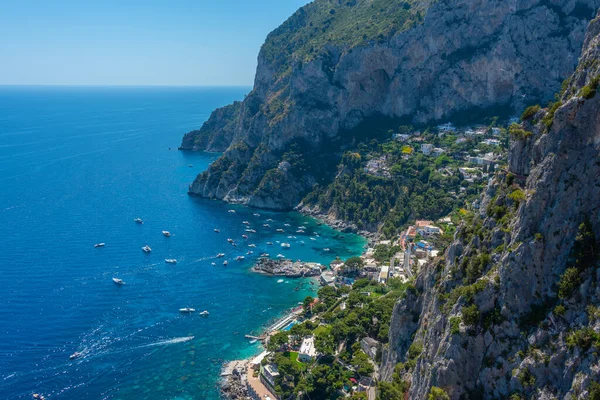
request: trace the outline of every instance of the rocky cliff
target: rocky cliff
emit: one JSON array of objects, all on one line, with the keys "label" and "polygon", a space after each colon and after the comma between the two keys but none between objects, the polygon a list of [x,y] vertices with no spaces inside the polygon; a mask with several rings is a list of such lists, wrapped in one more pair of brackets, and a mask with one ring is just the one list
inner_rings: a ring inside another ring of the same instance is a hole
[{"label": "rocky cliff", "polygon": [[473,215],[467,215],[445,257],[424,268],[417,280],[418,296],[401,300],[396,306],[390,331],[390,343],[385,352],[381,370],[382,379],[392,382],[410,398],[423,399],[432,391],[447,394],[450,398],[573,399],[600,398],[600,362],[600,268],[600,95],[596,94],[600,77],[600,18],[590,23],[579,65],[554,103],[546,109],[531,109],[522,125],[510,127],[513,137],[508,171],[499,172],[489,184],[479,210]]},{"label": "rocky cliff", "polygon": [[254,88],[243,102],[217,110],[200,130],[186,134],[181,148],[191,149],[228,150],[207,172],[199,176],[190,187],[190,194],[276,209],[288,209],[297,205],[302,196],[316,184],[330,180],[341,149],[350,147],[371,130],[374,121],[426,123],[450,118],[467,117],[492,110],[495,115],[538,101],[548,101],[564,79],[572,73],[577,63],[586,27],[600,0],[383,0],[361,1],[316,0],[299,10],[280,27],[269,35],[259,54]]}]

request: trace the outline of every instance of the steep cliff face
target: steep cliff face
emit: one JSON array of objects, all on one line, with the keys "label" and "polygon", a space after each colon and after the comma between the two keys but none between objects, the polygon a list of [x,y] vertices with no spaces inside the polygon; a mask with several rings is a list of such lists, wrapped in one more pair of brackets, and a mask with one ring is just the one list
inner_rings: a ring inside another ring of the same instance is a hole
[{"label": "steep cliff face", "polygon": [[316,0],[301,9],[269,36],[259,55],[254,88],[243,102],[217,111],[201,129],[185,136],[182,148],[221,149],[229,142],[230,146],[219,162],[197,178],[190,188],[191,194],[283,210],[295,206],[312,185],[328,179],[333,169],[322,168],[301,174],[294,163],[288,168],[279,168],[290,148],[295,145],[294,154],[313,163],[337,157],[340,149],[353,146],[350,131],[375,118],[384,118],[424,123],[460,115],[470,115],[493,108],[496,114],[503,109],[518,109],[537,100],[547,101],[576,66],[586,27],[600,0],[392,0],[352,1]]},{"label": "steep cliff face", "polygon": [[[382,378],[404,384],[411,398],[425,398],[434,386],[445,390],[451,398],[541,398],[545,399],[588,398],[600,395],[599,377],[600,369],[600,313],[597,307],[600,303],[600,201],[600,96],[596,92],[600,78],[600,18],[590,24],[579,66],[566,85],[560,99],[552,107],[537,112],[520,126],[511,128],[514,137],[510,156],[510,173],[501,172],[490,182],[478,214],[467,218],[467,222],[457,233],[455,242],[448,250],[444,259],[426,267],[417,280],[418,297],[401,301],[396,307],[390,331],[390,344],[385,353],[381,370]],[[418,317],[418,323],[406,323],[407,311]],[[422,350],[416,356],[407,351],[411,346]]]}]

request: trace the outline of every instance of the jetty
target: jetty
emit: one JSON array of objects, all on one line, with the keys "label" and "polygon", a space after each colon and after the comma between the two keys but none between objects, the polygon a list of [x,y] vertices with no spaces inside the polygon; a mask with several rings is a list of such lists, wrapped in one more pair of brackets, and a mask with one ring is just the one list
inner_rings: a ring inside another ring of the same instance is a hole
[{"label": "jetty", "polygon": [[262,341],[266,340],[266,336],[255,336],[247,334],[246,336],[245,334],[245,338],[255,340]]}]

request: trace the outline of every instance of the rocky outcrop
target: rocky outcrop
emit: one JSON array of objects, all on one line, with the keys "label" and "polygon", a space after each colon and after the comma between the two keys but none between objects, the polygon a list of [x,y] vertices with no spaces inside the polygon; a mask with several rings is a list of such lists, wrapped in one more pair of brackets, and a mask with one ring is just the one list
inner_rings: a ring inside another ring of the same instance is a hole
[{"label": "rocky outcrop", "polygon": [[[417,281],[418,298],[403,299],[396,305],[390,331],[390,346],[385,352],[381,370],[383,380],[401,380],[407,382],[409,398],[425,399],[434,386],[446,391],[451,398],[490,398],[582,399],[600,395],[599,379],[600,317],[597,307],[600,302],[600,242],[600,130],[600,95],[595,94],[600,78],[600,18],[590,24],[579,66],[565,85],[558,101],[547,109],[541,110],[516,130],[509,156],[511,172],[498,172],[487,189],[480,210],[460,228],[444,259],[423,269]],[[417,326],[405,323],[407,310],[420,316]],[[416,342],[423,346],[417,357],[406,350]]]},{"label": "rocky outcrop", "polygon": [[[471,117],[489,111],[496,115],[536,101],[547,101],[576,66],[586,27],[600,0],[457,0],[384,2],[379,9],[369,2],[316,0],[301,9],[269,36],[259,55],[254,88],[242,103],[217,110],[200,130],[186,135],[182,148],[221,150],[230,144],[223,156],[191,185],[190,194],[276,209],[292,209],[312,187],[331,178],[341,149],[351,147],[371,132],[375,123],[409,121],[419,124],[450,118]],[[370,37],[376,26],[381,32]]]}]

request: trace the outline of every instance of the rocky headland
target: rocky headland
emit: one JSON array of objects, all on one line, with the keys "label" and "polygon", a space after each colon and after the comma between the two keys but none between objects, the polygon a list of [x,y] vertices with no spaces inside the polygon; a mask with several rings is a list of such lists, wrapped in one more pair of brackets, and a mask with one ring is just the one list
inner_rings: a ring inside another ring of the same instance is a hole
[{"label": "rocky headland", "polygon": [[254,272],[277,276],[283,276],[291,278],[319,276],[321,272],[325,267],[319,263],[309,262],[293,261],[285,259],[272,259],[264,257],[257,260],[256,264],[251,268]]}]

